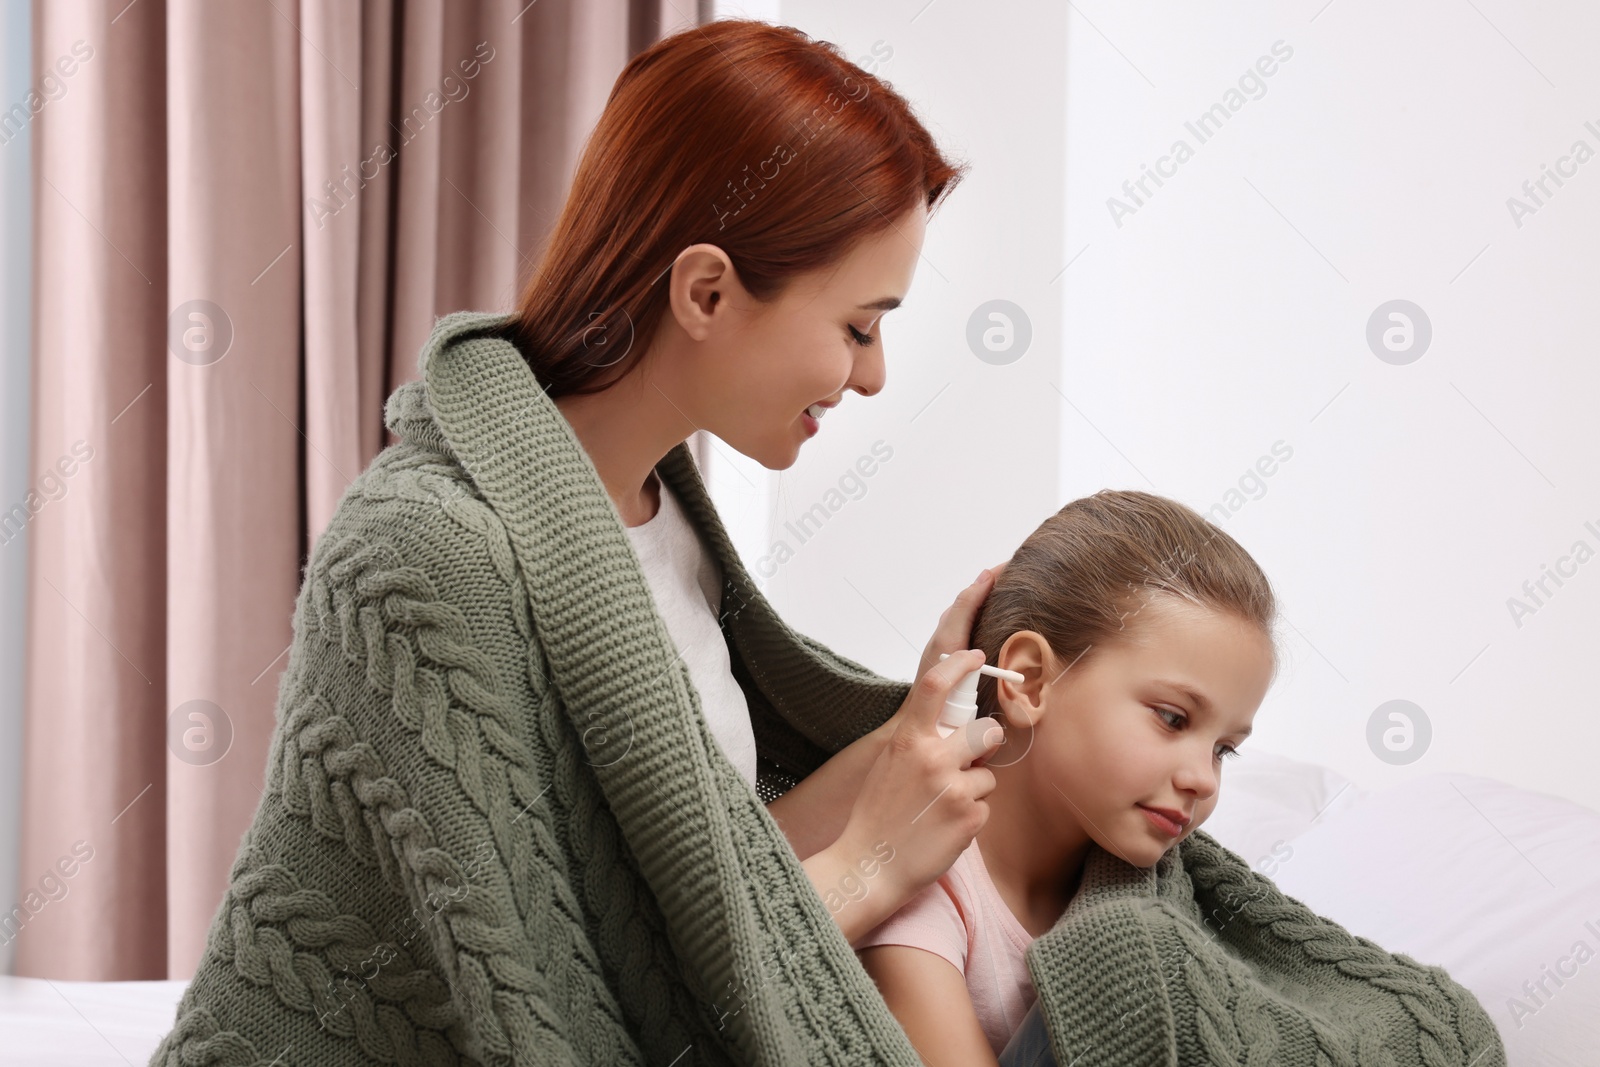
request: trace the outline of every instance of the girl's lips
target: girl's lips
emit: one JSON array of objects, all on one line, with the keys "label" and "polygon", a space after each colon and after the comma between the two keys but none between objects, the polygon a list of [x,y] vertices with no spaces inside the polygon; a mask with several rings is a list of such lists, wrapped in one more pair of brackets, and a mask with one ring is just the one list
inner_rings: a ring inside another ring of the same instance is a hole
[{"label": "girl's lips", "polygon": [[1136,805],[1156,829],[1169,836],[1176,837],[1181,835],[1183,827],[1169,817],[1142,805]]},{"label": "girl's lips", "polygon": [[818,431],[820,427],[819,421],[807,413],[802,413],[801,419],[806,431],[808,437],[815,435]]}]

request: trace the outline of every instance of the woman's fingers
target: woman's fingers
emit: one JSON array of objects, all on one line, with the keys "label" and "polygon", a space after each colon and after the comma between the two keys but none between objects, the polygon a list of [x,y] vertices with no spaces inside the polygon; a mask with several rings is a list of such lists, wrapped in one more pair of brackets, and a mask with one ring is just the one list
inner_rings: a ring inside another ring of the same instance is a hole
[{"label": "woman's fingers", "polygon": [[965,624],[961,631],[961,643],[965,643],[972,622],[979,607],[1007,564],[1003,562],[998,565],[981,571],[977,578],[958,594],[954,602],[940,619],[948,619],[953,624]]},{"label": "woman's fingers", "polygon": [[[969,722],[964,728],[951,735],[952,742],[960,747],[964,757],[964,767],[992,755],[1004,741],[1004,730],[999,721],[991,717],[981,717]],[[992,789],[992,772],[990,772],[991,784]]]},{"label": "woman's fingers", "polygon": [[937,736],[937,723],[949,694],[965,675],[981,667],[986,659],[981,650],[967,649],[952,654],[946,659],[937,662],[920,676],[906,702],[914,708],[908,717],[916,732]]},{"label": "woman's fingers", "polygon": [[900,720],[863,781],[840,838],[855,847],[869,842],[888,841],[896,851],[895,869],[909,897],[942,874],[973,839],[988,817],[986,797],[995,787],[994,771],[971,763],[994,751],[997,743],[985,736],[998,725],[992,718],[980,718],[946,737],[941,735],[936,722],[949,694],[962,676],[983,665],[982,650],[961,649],[920,676],[896,714]]},{"label": "woman's fingers", "polygon": [[918,674],[919,679],[936,662],[940,653],[951,653],[969,647],[972,627],[977,613],[999,575],[1005,570],[1006,561],[992,568],[988,568],[958,594],[953,603],[941,614],[934,633],[919,663]]}]

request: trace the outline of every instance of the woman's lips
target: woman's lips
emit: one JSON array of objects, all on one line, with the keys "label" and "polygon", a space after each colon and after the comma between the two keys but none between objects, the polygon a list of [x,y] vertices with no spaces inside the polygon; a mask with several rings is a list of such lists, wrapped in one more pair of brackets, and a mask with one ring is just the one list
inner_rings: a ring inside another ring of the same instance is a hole
[{"label": "woman's lips", "polygon": [[816,402],[808,406],[802,414],[801,418],[806,429],[808,437],[815,434],[820,427],[820,420],[830,408],[836,406],[837,401],[829,403],[825,402]]}]

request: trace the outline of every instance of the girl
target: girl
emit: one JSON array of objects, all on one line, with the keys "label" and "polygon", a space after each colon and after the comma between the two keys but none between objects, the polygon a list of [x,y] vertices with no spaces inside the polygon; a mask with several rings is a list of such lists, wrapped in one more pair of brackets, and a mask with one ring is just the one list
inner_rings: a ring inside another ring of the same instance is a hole
[{"label": "girl", "polygon": [[1317,1067],[1331,1063],[1485,1067],[1506,1064],[1504,1045],[1481,1003],[1443,970],[1388,951],[1315,914],[1198,829],[1217,806],[1224,762],[1237,755],[1276,671],[1274,594],[1258,566],[1232,538],[1184,505],[1140,491],[1104,491],[1068,505],[1041,525],[1017,551],[974,619],[973,640],[1023,681],[981,679],[980,710],[1003,721],[1008,736],[986,765],[996,775],[985,822],[951,868],[853,946],[926,1065],[1091,1066],[1241,1063]]}]

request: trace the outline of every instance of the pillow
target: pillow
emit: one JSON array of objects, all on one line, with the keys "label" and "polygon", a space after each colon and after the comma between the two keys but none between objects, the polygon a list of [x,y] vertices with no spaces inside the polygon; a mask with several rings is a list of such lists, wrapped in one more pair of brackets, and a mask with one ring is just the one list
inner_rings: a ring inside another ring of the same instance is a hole
[{"label": "pillow", "polygon": [[1326,917],[1390,950],[1443,968],[1475,994],[1502,1034],[1510,1063],[1542,1067],[1595,1067],[1600,1055],[1600,813],[1576,803],[1483,777],[1434,773],[1360,797],[1335,818],[1326,818],[1284,844],[1273,879],[1284,892]]},{"label": "pillow", "polygon": [[1247,748],[1236,758],[1228,758],[1222,776],[1221,794],[1216,808],[1201,828],[1264,875],[1274,877],[1286,844],[1325,819],[1330,819],[1364,794],[1361,789],[1329,768],[1296,760],[1256,748]]}]

